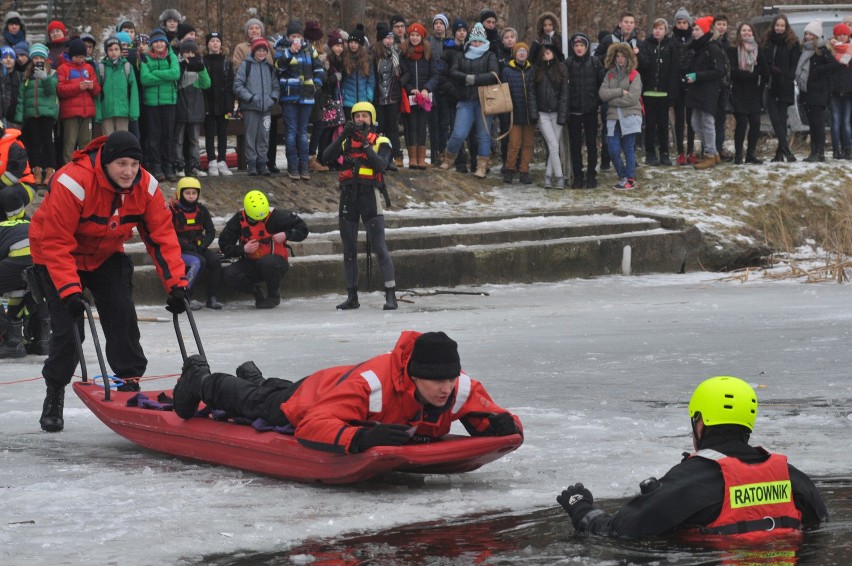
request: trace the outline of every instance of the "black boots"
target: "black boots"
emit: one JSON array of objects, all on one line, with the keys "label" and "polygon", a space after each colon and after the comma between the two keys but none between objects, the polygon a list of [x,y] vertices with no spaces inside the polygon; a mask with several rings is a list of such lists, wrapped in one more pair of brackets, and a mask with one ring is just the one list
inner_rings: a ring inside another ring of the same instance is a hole
[{"label": "black boots", "polygon": [[337,305],[335,309],[344,310],[350,310],[359,308],[360,304],[358,300],[357,287],[352,288],[347,288],[348,296],[346,300],[342,303]]},{"label": "black boots", "polygon": [[396,310],[398,307],[397,301],[395,295],[395,287],[386,287],[385,290],[386,301],[383,307],[383,310]]},{"label": "black boots", "polygon": [[784,162],[784,153],[782,149],[778,148],[774,156],[771,160],[771,162]]},{"label": "black boots", "polygon": [[63,412],[64,404],[64,395],[65,387],[47,383],[46,395],[40,420],[40,424],[42,429],[47,432],[59,432],[63,430],[64,426]]},{"label": "black boots", "polygon": [[7,331],[5,340],[0,347],[0,358],[19,358],[27,355],[23,342],[23,321],[19,320],[15,321],[10,321]]},{"label": "black boots", "polygon": [[210,375],[209,365],[201,355],[192,355],[184,363],[182,373],[173,390],[173,401],[175,413],[183,419],[188,419],[194,416],[202,399],[202,386],[204,379]]},{"label": "black boots", "polygon": [[215,296],[212,296],[207,299],[205,307],[211,309],[216,310],[220,310],[223,308],[223,304],[219,302]]}]

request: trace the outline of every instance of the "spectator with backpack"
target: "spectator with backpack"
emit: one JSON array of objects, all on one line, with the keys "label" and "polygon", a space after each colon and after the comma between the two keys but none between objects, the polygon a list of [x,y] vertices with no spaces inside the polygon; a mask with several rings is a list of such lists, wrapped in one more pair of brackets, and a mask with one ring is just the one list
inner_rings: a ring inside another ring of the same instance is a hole
[{"label": "spectator with backpack", "polygon": [[130,63],[122,55],[122,49],[119,39],[115,37],[110,37],[104,43],[105,56],[101,62],[97,63],[98,77],[102,91],[96,99],[96,121],[100,123],[104,135],[108,135],[117,130],[129,130],[129,122],[139,118],[139,93],[135,74]]},{"label": "spectator with backpack", "polygon": [[143,98],[146,111],[147,141],[148,145],[145,157],[151,174],[159,181],[168,180],[173,183],[178,180],[173,167],[175,155],[173,132],[175,123],[177,99],[177,84],[181,76],[181,68],[177,57],[170,48],[166,34],[160,29],[156,29],[151,32],[149,43],[150,49],[141,66],[141,83],[143,87]]},{"label": "spectator with backpack", "polygon": [[[604,63],[607,70],[599,90],[601,100],[608,104],[607,117],[607,141],[613,165],[620,180],[613,186],[617,190],[631,190],[636,188],[635,173],[636,166],[635,143],[642,127],[642,80],[636,68],[637,64],[636,56],[629,44],[620,42],[610,45]],[[622,162],[622,150],[626,159]]]},{"label": "spectator with backpack", "polygon": [[251,56],[244,59],[237,71],[234,82],[234,93],[239,101],[243,116],[246,141],[246,156],[248,176],[270,175],[267,163],[267,155],[272,107],[278,102],[280,86],[275,69],[268,61],[269,45],[265,38],[259,37],[251,41]]},{"label": "spectator with backpack", "polygon": [[221,32],[213,31],[206,34],[206,53],[203,58],[204,65],[210,78],[211,84],[210,88],[203,90],[205,109],[205,119],[204,124],[206,153],[208,160],[208,172],[209,176],[232,175],[227,163],[227,134],[228,118],[234,110],[234,95],[233,91],[234,73],[234,64],[223,49]]}]

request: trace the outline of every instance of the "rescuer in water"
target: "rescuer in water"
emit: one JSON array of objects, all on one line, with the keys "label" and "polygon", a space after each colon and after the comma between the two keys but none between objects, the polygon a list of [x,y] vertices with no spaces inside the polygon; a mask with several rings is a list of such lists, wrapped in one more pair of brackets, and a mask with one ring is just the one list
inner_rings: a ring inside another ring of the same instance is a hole
[{"label": "rescuer in water", "polygon": [[650,478],[640,485],[641,493],[614,514],[595,508],[592,493],[580,482],[563,491],[556,499],[569,515],[576,531],[627,538],[635,538],[675,533],[692,540],[721,540],[765,541],[786,536],[796,536],[803,528],[812,527],[827,519],[827,509],[816,487],[807,475],[787,463],[786,457],[747,444],[756,419],[758,405],[756,393],[748,383],[735,377],[719,376],[704,381],[695,390],[689,403],[694,451],[660,479]]}]

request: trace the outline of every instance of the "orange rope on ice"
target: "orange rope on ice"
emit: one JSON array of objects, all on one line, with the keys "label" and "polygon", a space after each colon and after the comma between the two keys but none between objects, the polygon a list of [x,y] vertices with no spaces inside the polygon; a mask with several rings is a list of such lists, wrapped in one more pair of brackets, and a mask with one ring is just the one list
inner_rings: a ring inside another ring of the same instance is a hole
[{"label": "orange rope on ice", "polygon": [[[139,378],[139,382],[146,381],[150,381],[167,378],[178,377],[182,374],[164,374],[160,375],[150,376]],[[0,386],[18,384],[22,383],[35,381],[39,381],[44,378],[40,376],[35,377],[27,378],[18,380],[6,382],[0,382]],[[75,374],[71,377],[81,378],[81,376]]]}]

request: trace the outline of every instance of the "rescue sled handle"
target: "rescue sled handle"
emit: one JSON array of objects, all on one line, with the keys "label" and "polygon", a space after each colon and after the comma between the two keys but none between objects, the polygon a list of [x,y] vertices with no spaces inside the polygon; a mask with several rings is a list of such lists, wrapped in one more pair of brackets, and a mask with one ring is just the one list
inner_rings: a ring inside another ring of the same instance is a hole
[{"label": "rescue sled handle", "polygon": [[[189,321],[190,325],[199,354],[206,360],[206,356],[201,341],[188,299],[184,298],[185,312]],[[176,336],[184,363],[187,359],[187,353],[180,326],[178,313],[173,313],[173,322]]]},{"label": "rescue sled handle", "polygon": [[[101,371],[101,375],[104,382],[104,399],[109,402],[110,396],[109,377],[106,368],[98,334],[90,304],[85,298],[81,298],[80,300],[84,306],[85,311],[90,327],[90,334],[92,338]],[[78,330],[77,323],[72,324],[75,343],[80,364],[83,383],[88,381],[87,368],[84,356],[81,337]]]}]

